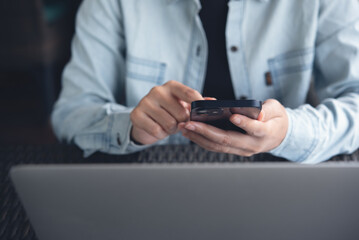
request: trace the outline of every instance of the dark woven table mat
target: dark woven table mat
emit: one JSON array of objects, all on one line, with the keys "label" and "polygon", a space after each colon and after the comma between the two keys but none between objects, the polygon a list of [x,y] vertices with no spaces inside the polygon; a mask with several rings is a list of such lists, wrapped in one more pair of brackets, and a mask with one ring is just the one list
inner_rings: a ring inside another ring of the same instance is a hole
[{"label": "dark woven table mat", "polygon": [[[286,160],[274,157],[268,154],[260,154],[249,158],[232,155],[208,152],[195,145],[157,146],[138,153],[124,156],[117,156],[98,153],[88,158],[83,158],[82,153],[79,149],[73,146],[60,145],[32,146],[22,145],[24,146],[0,146],[0,240],[35,240],[37,239],[34,233],[8,176],[9,171],[12,166],[22,164],[67,164],[96,163],[131,163],[138,164],[145,163],[149,164],[154,163],[199,163],[204,162],[208,163],[229,162],[247,162],[286,161]],[[329,161],[345,161],[350,162],[355,161],[359,161],[359,150],[351,155],[343,155],[335,157]]]}]

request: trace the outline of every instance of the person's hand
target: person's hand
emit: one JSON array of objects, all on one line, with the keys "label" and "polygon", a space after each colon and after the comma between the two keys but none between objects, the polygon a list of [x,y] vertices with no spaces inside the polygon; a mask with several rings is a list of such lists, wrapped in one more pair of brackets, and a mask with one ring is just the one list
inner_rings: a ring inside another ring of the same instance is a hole
[{"label": "person's hand", "polygon": [[288,127],[288,119],[285,108],[276,100],[270,99],[265,101],[258,119],[254,120],[242,115],[234,114],[231,116],[230,121],[247,132],[247,134],[243,134],[239,132],[222,130],[204,123],[190,121],[186,123],[182,123],[179,125],[183,135],[195,143],[208,150],[216,152],[221,152],[245,156],[251,156],[258,153],[267,152],[279,146],[284,139],[286,135]]},{"label": "person's hand", "polygon": [[178,131],[178,123],[189,121],[190,111],[190,105],[192,101],[203,100],[203,98],[199,92],[175,81],[169,81],[163,85],[154,87],[140,102],[137,106],[131,113],[130,118],[133,125],[131,132],[132,139],[141,144],[152,144]]}]

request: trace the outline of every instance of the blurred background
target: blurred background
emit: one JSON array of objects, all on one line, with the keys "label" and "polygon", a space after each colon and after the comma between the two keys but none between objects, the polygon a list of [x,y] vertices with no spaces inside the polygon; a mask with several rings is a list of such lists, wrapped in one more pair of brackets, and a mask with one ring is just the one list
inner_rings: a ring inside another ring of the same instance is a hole
[{"label": "blurred background", "polygon": [[58,96],[61,85],[61,72],[71,56],[70,49],[71,42],[74,32],[75,15],[82,0],[0,0],[0,117],[0,143],[13,144],[50,144],[57,141],[52,132],[49,119],[53,105]]}]

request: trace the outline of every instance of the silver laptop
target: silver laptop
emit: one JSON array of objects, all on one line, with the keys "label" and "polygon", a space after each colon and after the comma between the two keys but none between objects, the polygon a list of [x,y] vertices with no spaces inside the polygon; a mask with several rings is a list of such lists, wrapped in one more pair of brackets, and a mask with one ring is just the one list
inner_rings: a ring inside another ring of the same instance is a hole
[{"label": "silver laptop", "polygon": [[308,166],[292,164],[265,164],[159,165],[73,165],[19,166],[12,169],[11,177],[37,235],[40,240],[169,240],[199,239],[208,240],[216,239],[275,240],[359,240],[359,164],[347,164],[326,164],[314,166]]}]

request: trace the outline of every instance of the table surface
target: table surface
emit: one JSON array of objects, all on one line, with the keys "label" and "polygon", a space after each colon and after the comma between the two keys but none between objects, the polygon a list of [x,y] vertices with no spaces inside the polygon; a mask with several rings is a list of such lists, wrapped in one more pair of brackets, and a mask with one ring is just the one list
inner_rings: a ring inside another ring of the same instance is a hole
[{"label": "table surface", "polygon": [[[97,153],[88,158],[83,158],[81,150],[74,146],[58,145],[36,145],[0,146],[0,239],[13,240],[35,240],[37,239],[18,198],[13,187],[8,175],[10,168],[15,165],[24,164],[67,164],[96,163],[127,163],[140,164],[163,163],[191,163],[246,162],[282,162],[287,160],[274,157],[268,154],[261,154],[251,157],[243,157],[232,155],[209,152],[195,145],[180,145],[158,146],[150,148],[139,153],[124,156],[112,155]],[[353,154],[337,156],[328,161],[347,161],[345,162],[359,161],[359,150]]]}]

